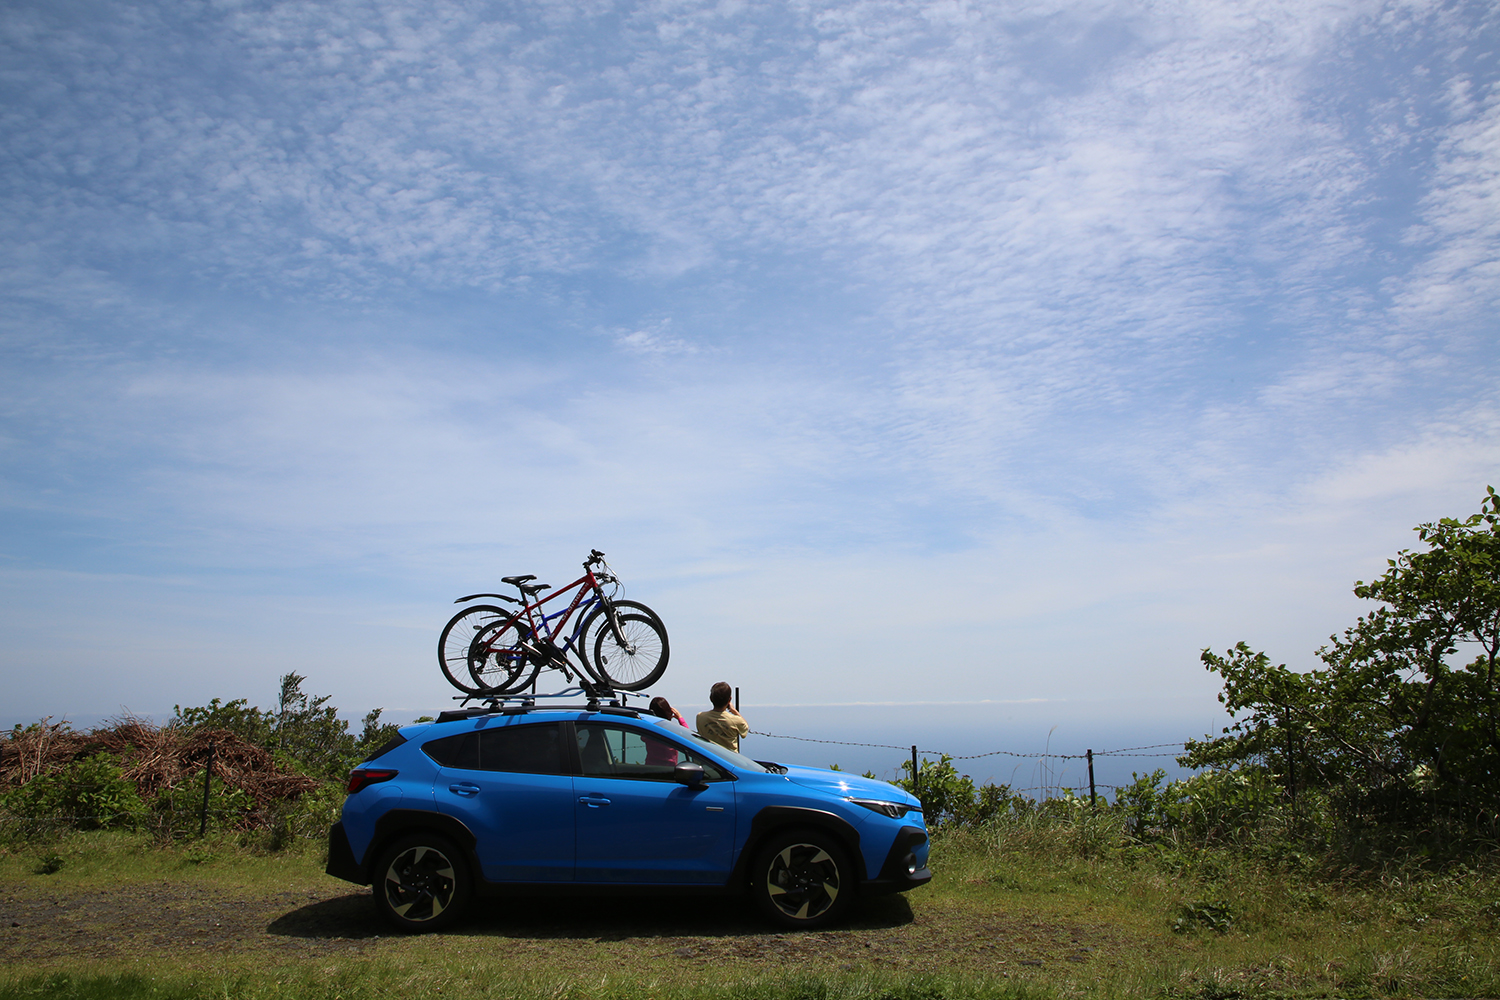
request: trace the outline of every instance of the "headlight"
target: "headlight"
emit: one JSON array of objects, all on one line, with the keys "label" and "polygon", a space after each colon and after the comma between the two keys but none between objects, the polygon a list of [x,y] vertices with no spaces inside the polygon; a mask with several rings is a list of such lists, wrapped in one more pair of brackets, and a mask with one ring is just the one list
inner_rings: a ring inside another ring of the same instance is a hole
[{"label": "headlight", "polygon": [[903,818],[913,807],[905,804],[881,800],[850,798],[851,802],[894,819]]}]

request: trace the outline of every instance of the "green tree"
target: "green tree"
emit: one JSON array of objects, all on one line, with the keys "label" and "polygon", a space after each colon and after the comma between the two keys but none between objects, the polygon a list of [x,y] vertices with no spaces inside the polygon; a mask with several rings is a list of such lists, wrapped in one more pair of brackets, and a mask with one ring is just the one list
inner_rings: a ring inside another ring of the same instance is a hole
[{"label": "green tree", "polygon": [[258,746],[269,747],[274,743],[275,720],[273,715],[249,704],[246,699],[237,699],[224,703],[218,698],[213,698],[208,705],[184,708],[174,704],[174,715],[168,726],[176,728],[225,729]]},{"label": "green tree", "polygon": [[329,703],[331,696],[310,696],[301,689],[306,677],[292,671],[280,678],[276,707],[267,711],[248,704],[246,698],[224,702],[214,697],[207,706],[189,707],[174,706],[173,726],[195,728],[224,728],[272,752],[289,765],[303,773],[340,781],[349,769],[396,734],[397,726],[379,721],[383,710],[376,708],[363,717],[359,736],[349,732],[349,724],[338,716],[338,710]]},{"label": "green tree", "polygon": [[1221,656],[1205,649],[1203,664],[1223,678],[1221,700],[1235,718],[1222,737],[1190,742],[1181,762],[1188,766],[1254,767],[1274,775],[1295,811],[1299,792],[1325,796],[1341,836],[1363,841],[1385,832],[1438,850],[1478,838],[1495,838],[1500,804],[1500,687],[1496,669],[1500,651],[1500,502],[1491,486],[1477,513],[1463,520],[1445,518],[1416,528],[1425,550],[1399,552],[1379,579],[1355,584],[1355,595],[1380,605],[1317,651],[1323,668],[1299,674],[1240,643]]}]

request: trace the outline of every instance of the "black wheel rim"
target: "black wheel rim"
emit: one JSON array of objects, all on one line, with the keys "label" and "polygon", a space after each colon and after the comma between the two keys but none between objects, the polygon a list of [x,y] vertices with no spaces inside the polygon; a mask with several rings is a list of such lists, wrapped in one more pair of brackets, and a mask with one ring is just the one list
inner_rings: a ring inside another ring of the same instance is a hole
[{"label": "black wheel rim", "polygon": [[810,920],[822,915],[832,907],[840,892],[840,877],[837,863],[830,854],[819,845],[800,843],[791,845],[774,855],[766,874],[766,890],[773,905],[788,917],[799,920]]},{"label": "black wheel rim", "polygon": [[456,888],[456,876],[451,862],[443,853],[431,847],[417,846],[403,851],[394,858],[385,875],[383,889],[389,908],[398,916],[410,922],[426,922],[436,919],[452,903]]}]

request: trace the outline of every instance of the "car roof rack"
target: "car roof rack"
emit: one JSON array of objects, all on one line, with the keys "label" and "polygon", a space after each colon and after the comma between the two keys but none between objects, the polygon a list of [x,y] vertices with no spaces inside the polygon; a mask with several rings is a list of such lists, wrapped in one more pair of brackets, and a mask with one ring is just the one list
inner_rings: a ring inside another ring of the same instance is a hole
[{"label": "car roof rack", "polygon": [[[548,694],[526,693],[507,695],[467,695],[454,697],[460,702],[460,707],[441,712],[436,721],[445,722],[490,715],[518,715],[541,709],[554,711],[569,710],[639,718],[643,709],[629,706],[627,692],[613,692],[609,701],[602,703],[600,691],[575,687]],[[588,699],[585,704],[558,704],[551,699],[574,698],[585,695]],[[467,704],[472,701],[480,701],[482,705],[472,706]],[[650,697],[637,692],[637,697]]]}]

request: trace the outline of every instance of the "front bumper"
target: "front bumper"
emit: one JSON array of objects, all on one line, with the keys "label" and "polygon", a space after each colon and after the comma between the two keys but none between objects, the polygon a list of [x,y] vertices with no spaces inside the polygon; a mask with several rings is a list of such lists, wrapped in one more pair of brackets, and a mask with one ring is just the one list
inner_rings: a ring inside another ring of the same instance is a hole
[{"label": "front bumper", "polygon": [[863,883],[862,888],[865,893],[875,895],[906,891],[925,884],[931,880],[932,874],[925,861],[925,853],[917,850],[929,841],[926,831],[918,827],[906,826],[899,831],[878,876]]}]

